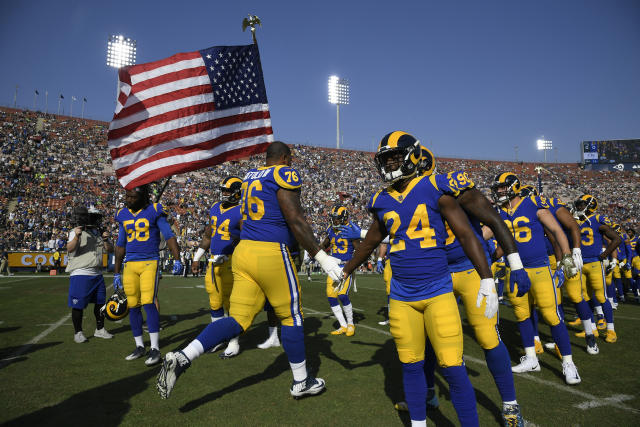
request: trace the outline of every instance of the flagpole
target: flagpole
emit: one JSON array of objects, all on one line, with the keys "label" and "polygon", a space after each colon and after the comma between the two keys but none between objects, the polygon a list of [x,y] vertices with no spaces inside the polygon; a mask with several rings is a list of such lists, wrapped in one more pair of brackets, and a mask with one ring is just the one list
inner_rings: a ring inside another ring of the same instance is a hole
[{"label": "flagpole", "polygon": [[19,86],[17,85],[15,86],[14,99],[14,108],[17,108],[17,95]]},{"label": "flagpole", "polygon": [[73,103],[73,99],[74,99],[72,95],[70,102],[70,117],[73,117],[72,112]]},{"label": "flagpole", "polygon": [[58,105],[57,115],[60,115],[61,100],[63,99],[62,93],[59,98]]},{"label": "flagpole", "polygon": [[34,91],[34,96],[33,111],[36,111],[36,107],[37,95],[37,91]]},{"label": "flagpole", "polygon": [[49,113],[48,112],[48,92],[49,91],[45,90],[45,114]]},{"label": "flagpole", "polygon": [[155,198],[155,203],[158,203],[166,188],[171,180],[173,175],[170,175],[166,180],[161,189],[156,195]]},{"label": "flagpole", "polygon": [[81,118],[83,119],[84,117],[84,110],[85,106],[86,98],[83,97],[82,108]]},{"label": "flagpole", "polygon": [[256,24],[257,25],[261,26],[261,22],[260,18],[256,15],[253,15],[249,14],[248,17],[243,19],[242,26],[243,31],[247,30],[246,29],[246,28],[250,28],[252,36],[253,44],[257,46],[257,41],[255,33],[256,28]]}]

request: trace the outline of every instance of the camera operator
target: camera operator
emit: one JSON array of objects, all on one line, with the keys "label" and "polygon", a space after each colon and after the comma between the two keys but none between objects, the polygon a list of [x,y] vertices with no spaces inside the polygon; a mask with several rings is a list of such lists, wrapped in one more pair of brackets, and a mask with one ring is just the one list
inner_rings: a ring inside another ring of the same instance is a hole
[{"label": "camera operator", "polygon": [[113,250],[113,246],[108,242],[109,234],[101,230],[102,214],[93,207],[87,208],[83,206],[74,208],[74,222],[75,228],[70,232],[67,245],[68,259],[66,271],[70,273],[70,282],[68,304],[72,309],[72,321],[75,329],[74,340],[77,344],[87,342],[82,330],[83,311],[89,303],[94,303],[94,313],[96,320],[96,329],[93,336],[100,338],[109,339],[114,336],[104,329],[104,316],[100,309],[105,303],[106,292],[104,280],[102,273],[103,263],[103,251],[109,252]]}]

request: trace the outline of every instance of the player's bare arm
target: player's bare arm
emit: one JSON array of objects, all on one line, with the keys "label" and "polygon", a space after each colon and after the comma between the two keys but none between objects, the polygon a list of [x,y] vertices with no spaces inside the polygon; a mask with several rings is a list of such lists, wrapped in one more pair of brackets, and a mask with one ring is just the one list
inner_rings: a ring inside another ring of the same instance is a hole
[{"label": "player's bare arm", "polygon": [[443,195],[438,201],[441,212],[461,245],[466,255],[470,259],[476,270],[482,279],[493,278],[492,273],[481,244],[471,227],[467,216],[454,197]]},{"label": "player's bare arm", "polygon": [[194,262],[192,262],[192,271],[194,274],[198,274],[200,270],[200,264],[199,260],[202,255],[210,247],[211,241],[211,228],[210,224],[205,225],[205,226],[201,241],[199,245],[198,250],[194,258]]},{"label": "player's bare arm", "polygon": [[553,233],[545,227],[545,235],[551,244],[553,248],[554,254],[556,261],[559,261],[562,257],[562,251]]},{"label": "player's bare arm", "polygon": [[568,240],[562,228],[551,212],[547,209],[538,209],[537,212],[537,216],[540,221],[545,228],[551,232],[555,238],[561,250],[563,255],[572,253],[569,247]]},{"label": "player's bare arm", "polygon": [[126,251],[125,247],[123,247],[116,245],[115,248],[114,274],[119,274],[121,273],[122,265]]},{"label": "player's bare arm", "polygon": [[573,248],[580,248],[581,242],[581,234],[580,229],[576,221],[573,216],[568,209],[564,207],[560,207],[556,212],[556,216],[561,225],[570,232],[573,245]]},{"label": "player's bare arm", "polygon": [[278,202],[285,219],[297,242],[313,257],[322,249],[315,239],[313,232],[306,220],[304,216],[300,201],[300,190],[289,190],[280,188],[277,193]]},{"label": "player's bare arm", "polygon": [[599,227],[599,231],[609,240],[609,242],[604,252],[600,256],[602,259],[607,258],[613,254],[618,248],[622,241],[621,237],[609,226],[604,224]]},{"label": "player's bare arm", "polygon": [[379,246],[382,241],[388,234],[385,227],[375,215],[374,219],[363,241],[358,246],[354,252],[353,257],[346,264],[343,269],[345,276],[349,275],[353,271],[360,265],[367,260],[371,253]]},{"label": "player's bare arm", "polygon": [[471,188],[462,192],[457,199],[460,205],[466,213],[474,217],[491,229],[495,238],[503,249],[506,254],[517,253],[516,241],[502,219],[495,210],[488,199],[476,188]]}]

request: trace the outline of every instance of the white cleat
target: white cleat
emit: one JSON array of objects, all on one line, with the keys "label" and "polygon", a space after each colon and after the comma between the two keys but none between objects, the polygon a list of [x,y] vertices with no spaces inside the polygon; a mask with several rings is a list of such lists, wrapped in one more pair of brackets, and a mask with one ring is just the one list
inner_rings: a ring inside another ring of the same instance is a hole
[{"label": "white cleat", "polygon": [[564,362],[562,365],[563,371],[564,376],[565,374],[565,380],[567,384],[572,385],[580,384],[581,380],[577,368],[573,362]]},{"label": "white cleat", "polygon": [[237,339],[232,339],[229,343],[227,347],[224,352],[219,355],[220,358],[225,359],[232,358],[238,355],[240,349],[239,344]]},{"label": "white cleat", "polygon": [[389,325],[389,320],[387,319],[388,320],[380,321],[377,323],[382,326],[386,326]]},{"label": "white cleat", "polygon": [[82,331],[80,331],[74,334],[74,341],[77,343],[84,343],[88,341],[86,337],[84,335]]},{"label": "white cleat", "polygon": [[586,336],[586,341],[587,345],[586,350],[588,354],[595,355],[599,354],[599,349],[594,335],[590,335]]},{"label": "white cleat", "polygon": [[280,342],[277,336],[274,338],[269,338],[264,342],[260,344],[257,345],[257,348],[262,349],[266,349],[274,347],[280,347]]},{"label": "white cleat", "polygon": [[110,333],[103,327],[104,328],[98,329],[97,328],[94,332],[94,337],[102,338],[105,339],[109,339],[113,338],[114,335]]},{"label": "white cleat", "polygon": [[294,381],[290,389],[290,392],[293,397],[297,399],[306,396],[311,396],[316,395],[322,392],[325,388],[325,381],[321,378],[306,377],[308,378],[297,383]]},{"label": "white cleat", "polygon": [[167,399],[170,395],[178,378],[184,371],[190,367],[191,362],[181,350],[177,352],[170,352],[166,354],[162,364],[162,367],[158,375],[157,380],[156,387],[162,399]]},{"label": "white cleat", "polygon": [[550,351],[554,351],[556,346],[555,342],[550,342],[548,343],[544,343],[544,348]]},{"label": "white cleat", "polygon": [[512,373],[538,372],[541,370],[537,357],[530,357],[525,355],[520,358],[521,363],[517,365],[512,367]]}]

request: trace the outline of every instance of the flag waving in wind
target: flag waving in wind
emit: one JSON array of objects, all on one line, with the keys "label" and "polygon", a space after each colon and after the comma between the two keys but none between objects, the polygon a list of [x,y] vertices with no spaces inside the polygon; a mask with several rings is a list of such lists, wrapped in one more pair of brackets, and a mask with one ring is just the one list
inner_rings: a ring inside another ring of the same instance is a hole
[{"label": "flag waving in wind", "polygon": [[127,190],[174,174],[196,170],[265,151],[273,137],[270,116],[258,49],[256,45],[240,46],[218,46],[194,52],[177,54],[164,60],[122,68],[119,72],[119,90],[115,114],[109,127],[108,144],[116,176]]}]

